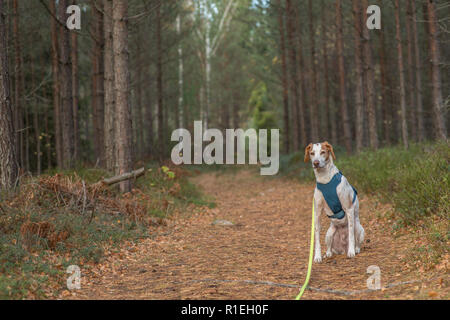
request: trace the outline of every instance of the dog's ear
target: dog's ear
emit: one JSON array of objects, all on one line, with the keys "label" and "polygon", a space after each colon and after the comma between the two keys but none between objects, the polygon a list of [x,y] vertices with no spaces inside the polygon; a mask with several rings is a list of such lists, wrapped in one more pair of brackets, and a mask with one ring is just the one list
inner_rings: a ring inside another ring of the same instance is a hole
[{"label": "dog's ear", "polygon": [[310,161],[310,152],[312,148],[312,143],[310,143],[305,149],[305,153],[304,162],[306,163]]},{"label": "dog's ear", "polygon": [[323,145],[328,152],[332,155],[333,160],[336,160],[336,156],[335,156],[333,148],[331,144],[326,141],[323,144]]}]

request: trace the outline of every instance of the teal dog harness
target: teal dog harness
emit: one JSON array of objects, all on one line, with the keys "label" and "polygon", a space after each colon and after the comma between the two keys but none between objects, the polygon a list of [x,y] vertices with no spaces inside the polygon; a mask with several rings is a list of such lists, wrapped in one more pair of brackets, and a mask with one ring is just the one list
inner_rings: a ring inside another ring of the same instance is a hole
[{"label": "teal dog harness", "polygon": [[[331,210],[334,214],[331,216],[327,216],[330,218],[341,219],[345,217],[345,213],[342,207],[341,203],[337,194],[337,187],[340,183],[343,176],[341,172],[337,172],[329,182],[330,183],[324,184],[316,182],[316,186],[322,193],[326,202]],[[356,199],[357,193],[356,189],[352,186],[354,193],[352,203],[354,203]]]}]

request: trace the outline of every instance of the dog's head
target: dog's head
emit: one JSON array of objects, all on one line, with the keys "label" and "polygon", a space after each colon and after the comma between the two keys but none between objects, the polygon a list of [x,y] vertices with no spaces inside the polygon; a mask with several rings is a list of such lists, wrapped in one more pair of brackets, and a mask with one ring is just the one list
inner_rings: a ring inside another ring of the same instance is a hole
[{"label": "dog's head", "polygon": [[304,160],[306,164],[310,160],[314,169],[322,168],[331,161],[336,159],[333,149],[332,145],[325,141],[325,142],[313,144],[311,143],[306,147],[305,152],[305,156]]}]

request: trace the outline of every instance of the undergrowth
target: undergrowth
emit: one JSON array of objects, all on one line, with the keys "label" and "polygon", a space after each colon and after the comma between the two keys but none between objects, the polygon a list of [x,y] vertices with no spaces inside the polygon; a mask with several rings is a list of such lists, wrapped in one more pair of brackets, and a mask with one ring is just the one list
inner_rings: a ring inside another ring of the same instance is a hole
[{"label": "undergrowth", "polygon": [[0,196],[0,299],[31,299],[48,297],[48,293],[64,290],[67,276],[65,272],[69,265],[95,264],[101,261],[106,247],[113,248],[125,240],[132,241],[151,236],[152,230],[165,222],[164,218],[176,211],[183,212],[189,205],[212,206],[212,202],[205,198],[187,179],[188,172],[179,168],[160,167],[150,164],[146,169],[146,174],[135,182],[132,192],[125,194],[120,194],[115,186],[106,187],[96,182],[110,175],[103,170],[79,168],[73,171],[53,172],[37,177],[24,179],[14,194]]}]

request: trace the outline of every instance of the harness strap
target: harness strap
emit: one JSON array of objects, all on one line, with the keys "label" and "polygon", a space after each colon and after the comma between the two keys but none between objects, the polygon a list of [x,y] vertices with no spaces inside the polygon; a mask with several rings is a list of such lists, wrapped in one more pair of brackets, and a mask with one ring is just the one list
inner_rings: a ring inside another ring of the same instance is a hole
[{"label": "harness strap", "polygon": [[[317,183],[316,186],[322,193],[326,202],[330,209],[333,213],[333,215],[327,217],[331,219],[343,219],[345,216],[345,212],[342,207],[341,203],[337,194],[337,187],[340,183],[343,175],[340,171],[335,174],[329,183],[325,184]],[[354,203],[356,199],[357,193],[356,189],[352,186],[351,186],[354,192],[352,203]]]}]

